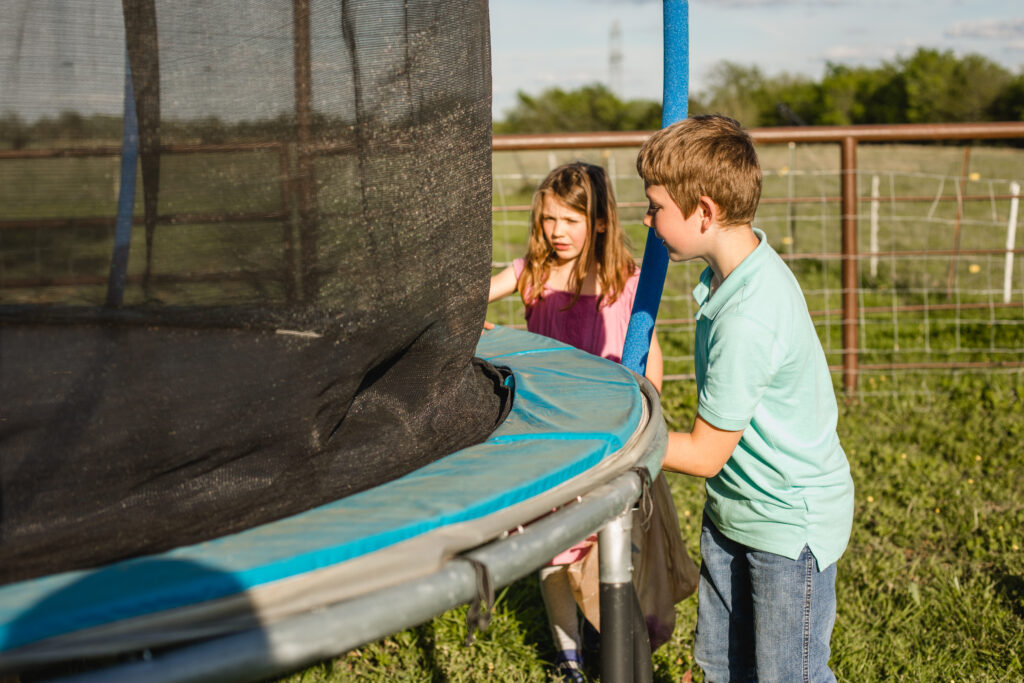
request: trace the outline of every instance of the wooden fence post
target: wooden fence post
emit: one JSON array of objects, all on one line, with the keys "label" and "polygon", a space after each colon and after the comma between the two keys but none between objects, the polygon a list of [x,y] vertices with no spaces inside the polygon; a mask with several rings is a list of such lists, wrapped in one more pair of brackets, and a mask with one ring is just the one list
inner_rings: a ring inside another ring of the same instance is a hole
[{"label": "wooden fence post", "polygon": [[316,254],[316,236],[313,217],[315,208],[313,168],[313,137],[310,5],[309,0],[293,0],[293,25],[296,123],[297,127],[297,167],[296,180],[298,195],[300,254],[299,274],[302,288],[301,297],[307,301],[312,301],[316,296],[318,266]]},{"label": "wooden fence post", "polygon": [[857,189],[857,139],[851,135],[843,138],[841,145],[841,180],[842,187],[841,214],[842,266],[842,299],[843,319],[842,323],[843,369],[844,388],[849,396],[855,396],[857,388],[858,360],[859,352],[858,329],[858,260],[857,227],[858,202]]}]

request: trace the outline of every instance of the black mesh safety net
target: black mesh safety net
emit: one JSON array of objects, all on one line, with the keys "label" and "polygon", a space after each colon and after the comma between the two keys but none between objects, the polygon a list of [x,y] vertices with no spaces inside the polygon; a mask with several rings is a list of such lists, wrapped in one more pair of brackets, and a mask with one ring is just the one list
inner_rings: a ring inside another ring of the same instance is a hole
[{"label": "black mesh safety net", "polygon": [[487,0],[7,0],[0,9],[0,583],[109,562],[214,538],[308,509],[385,482],[487,437],[506,415],[512,400],[503,372],[473,356],[485,314],[491,250],[490,61]]}]

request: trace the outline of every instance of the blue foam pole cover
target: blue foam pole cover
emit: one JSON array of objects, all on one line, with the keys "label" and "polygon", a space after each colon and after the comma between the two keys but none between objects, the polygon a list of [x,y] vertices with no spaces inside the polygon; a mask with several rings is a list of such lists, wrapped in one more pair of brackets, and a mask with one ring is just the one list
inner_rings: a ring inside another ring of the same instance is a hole
[{"label": "blue foam pole cover", "polygon": [[[649,349],[662,293],[669,258],[667,251],[652,229],[648,231],[640,278],[624,345],[622,363],[630,369],[640,374],[645,372]],[[684,0],[663,0],[664,41],[664,61],[662,126],[665,127],[687,117],[688,105],[688,2]]]},{"label": "blue foam pole cover", "polygon": [[106,303],[107,307],[120,307],[125,287],[134,208],[137,163],[139,151],[139,137],[138,122],[133,89],[130,62],[126,51],[125,69],[123,131],[119,194],[117,212],[113,251],[108,282],[108,289]]}]

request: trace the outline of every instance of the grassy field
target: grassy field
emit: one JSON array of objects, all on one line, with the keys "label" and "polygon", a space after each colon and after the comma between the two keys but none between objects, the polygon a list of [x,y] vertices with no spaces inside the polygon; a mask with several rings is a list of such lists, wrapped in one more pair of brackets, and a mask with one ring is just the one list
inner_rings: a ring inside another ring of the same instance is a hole
[{"label": "grassy field", "polygon": [[[1019,374],[977,375],[938,379],[942,389],[913,399],[879,395],[842,405],[838,430],[850,461],[858,495],[851,543],[838,567],[838,618],[833,637],[832,667],[841,681],[1018,681],[1024,679],[1024,434],[1024,379]],[[553,651],[535,578],[522,579],[502,591],[491,626],[470,646],[465,646],[465,608],[454,609],[417,628],[407,630],[287,678],[290,683],[329,681],[545,681],[550,676]],[[696,600],[692,597],[677,606],[678,621],[673,640],[655,653],[655,681],[680,681],[686,672],[701,681],[691,657]],[[704,500],[703,481],[681,475],[668,475],[691,556],[697,557],[700,513]],[[669,424],[683,426],[692,421],[695,400],[692,382],[673,382],[666,387],[663,403]],[[596,654],[588,673],[597,680]]]},{"label": "grassy field", "polygon": [[[279,274],[286,269],[286,228],[278,221],[236,221],[219,223],[182,221],[157,227],[152,248],[153,272],[163,275],[222,273],[260,273],[244,282],[159,283],[153,288],[152,297],[172,305],[241,304],[284,298]],[[48,304],[93,305],[104,302],[113,241],[111,225],[73,226],[40,229],[23,227],[0,229],[0,285],[11,281],[56,278],[92,279],[100,284],[46,287],[0,288],[0,304]],[[227,153],[169,154],[162,159],[159,212],[162,216],[231,213],[256,214],[281,210],[280,164],[276,153],[259,150]],[[114,157],[4,159],[0,169],[0,218],[12,221],[31,219],[84,219],[113,215],[118,197],[119,160]],[[146,232],[136,224],[131,240],[128,276],[141,276],[145,268]],[[128,285],[125,304],[140,304],[145,300],[141,287]],[[139,218],[143,213],[141,177],[137,182],[135,214]]]},{"label": "grassy field", "polygon": [[[1011,308],[1002,305],[1007,229],[1013,204],[1006,198],[1012,181],[1024,183],[1024,150],[988,147],[970,147],[965,167],[963,146],[861,145],[858,155],[858,194],[870,198],[876,177],[879,202],[861,201],[858,207],[858,249],[862,255],[871,252],[871,213],[875,208],[878,251],[894,255],[862,256],[858,264],[860,364],[1017,362],[1024,358],[1024,255],[1013,257]],[[792,205],[762,202],[755,220],[776,250],[785,255],[811,255],[789,261],[803,288],[831,366],[843,364],[841,260],[814,255],[841,252],[839,155],[837,145],[764,145],[759,149],[765,178],[763,199],[774,200],[790,197],[816,200]],[[634,168],[635,150],[569,151],[495,154],[494,204],[499,207],[528,205],[532,190],[552,165],[578,158],[604,165],[615,178],[617,198],[626,205],[619,214],[639,259],[645,241],[643,188]],[[668,271],[659,319],[659,338],[665,350],[667,375],[692,375],[692,320],[696,307],[690,293],[703,264],[672,264]],[[496,211],[494,219],[494,263],[501,266],[524,253],[528,219],[526,211]],[[488,319],[505,324],[522,323],[522,304],[514,296],[491,305]],[[878,389],[880,376],[906,391],[928,382],[928,377],[874,370],[876,387],[871,387],[872,372],[868,370],[866,390]],[[934,201],[936,196],[952,198],[958,195],[982,198],[964,202],[958,221],[956,201]],[[954,255],[958,225],[960,256]],[[925,256],[920,251],[943,251],[948,253]],[[1024,234],[1015,243],[1024,245]]]},{"label": "grassy field", "polygon": [[[858,401],[841,401],[839,431],[857,488],[856,516],[849,548],[838,566],[838,618],[833,637],[832,667],[842,681],[1018,681],[1024,679],[1024,379],[1020,368],[982,372],[902,371],[863,373]],[[1002,256],[964,257],[954,264],[955,290],[947,293],[950,257],[935,259],[912,257],[880,259],[877,276],[862,261],[859,294],[863,306],[919,305],[920,312],[866,314],[861,321],[861,362],[1024,360],[1024,307],[943,310],[939,304],[995,301],[1002,278]],[[470,646],[463,645],[465,608],[454,609],[430,621],[284,679],[290,683],[328,681],[542,681],[551,679],[554,654],[535,577],[526,578],[502,590],[491,626]],[[964,156],[961,148],[879,145],[860,149],[859,193],[870,194],[872,175],[880,177],[882,212],[879,249],[949,249],[953,243],[956,203],[885,201],[886,196],[956,194]],[[826,145],[762,148],[766,196],[823,197],[819,204],[761,206],[757,221],[780,252],[839,251],[839,206],[823,199],[839,195],[838,149]],[[634,150],[495,155],[495,204],[499,206],[528,205],[532,189],[553,165],[580,157],[605,166],[614,173],[620,202],[642,202],[644,193],[632,169]],[[702,265],[674,263],[669,269],[660,317],[659,336],[666,355],[666,373],[685,375],[692,372],[692,286]],[[1024,178],[1024,154],[1014,150],[979,148],[971,151],[964,194],[1005,194],[1010,180]],[[678,605],[675,638],[655,653],[655,681],[703,680],[691,657],[697,600],[692,597]],[[962,248],[997,249],[1004,245],[1009,202],[966,202],[962,217]],[[838,261],[792,261],[813,312],[839,308],[841,291]],[[691,556],[697,558],[703,481],[681,475],[668,475]],[[522,254],[528,214],[510,210],[494,214],[494,262],[501,265]],[[688,429],[695,414],[695,386],[691,380],[668,381],[661,401],[669,428]],[[821,315],[816,323],[831,364],[841,363],[840,316]],[[488,319],[505,324],[522,324],[522,303],[512,297],[490,305]],[[644,209],[626,207],[621,216],[639,257],[647,230],[639,223]],[[866,228],[870,203],[861,203],[861,251],[868,251]],[[1017,258],[1014,300],[1020,302],[1023,274]],[[591,653],[588,676],[598,679],[597,654]]]},{"label": "grassy field", "polygon": [[[916,371],[863,372],[859,400],[842,404],[839,429],[858,491],[853,539],[838,572],[839,616],[833,640],[833,665],[841,681],[1024,681],[1024,378],[1019,367],[984,372]],[[861,261],[858,295],[863,307],[917,306],[918,311],[865,313],[860,322],[861,363],[1024,360],[1024,258],[1016,258],[1012,308],[997,307],[1003,275],[1003,255],[966,255],[960,258],[881,257],[876,275]],[[502,590],[491,627],[465,647],[465,607],[282,680],[289,681],[545,681],[549,676],[553,651],[535,578],[526,578]],[[950,249],[956,221],[956,202],[893,202],[895,195],[955,195],[963,166],[963,148],[902,145],[863,145],[859,153],[859,192],[868,196],[875,175],[880,183],[880,250]],[[839,251],[839,185],[836,146],[763,147],[766,197],[809,197],[821,200],[793,206],[763,204],[756,222],[782,254]],[[4,176],[21,180],[0,186],[0,204],[7,219],[39,218],[34,209],[56,195],[61,176],[47,165],[59,163],[66,179],[86,175],[95,180],[61,206],[48,204],[49,216],[91,216],[106,213],[117,192],[113,162],[101,159],[26,162]],[[528,204],[532,189],[552,165],[580,157],[605,165],[614,173],[618,200],[628,203],[621,216],[639,256],[647,230],[641,226],[643,191],[633,169],[634,150],[495,155],[494,203],[503,206]],[[203,270],[223,264],[230,253],[232,267],[243,269],[281,252],[285,236],[274,222],[215,226],[179,225],[160,233],[155,259]],[[960,218],[962,249],[1003,249],[1010,202],[995,197],[1008,193],[1009,181],[1024,181],[1024,151],[983,147],[971,150],[964,193],[991,196],[991,201],[968,201]],[[95,241],[92,249],[69,251],[62,231],[8,230],[0,238],[0,278],[34,277],[39,273],[104,276],[108,267],[110,230],[74,228],[77,238]],[[247,153],[227,158],[190,157],[168,162],[169,176],[178,164],[199,164],[204,193],[168,186],[161,212],[241,211],[222,196],[223,180],[241,172],[251,175],[251,193],[266,200],[258,210],[279,209],[278,163],[275,157]],[[666,356],[666,373],[686,378],[692,371],[692,287],[701,265],[676,263],[669,268],[658,333]],[[802,259],[791,262],[808,298],[830,364],[842,363],[839,264],[835,260]],[[691,650],[696,601],[692,597],[679,605],[675,638],[655,654],[656,681],[679,681],[692,667]],[[669,475],[685,537],[695,557],[704,483],[680,475]],[[523,253],[527,217],[524,211],[501,211],[493,216],[494,261],[500,265]],[[662,403],[669,428],[687,429],[693,421],[695,400],[692,380],[667,381]],[[503,324],[522,324],[522,304],[511,298],[491,305],[487,318]],[[159,293],[176,304],[206,297],[206,290],[190,284]],[[870,202],[860,203],[860,250],[867,252]],[[21,302],[18,291],[9,289],[5,303]],[[241,303],[253,294],[242,287],[235,295]],[[103,296],[100,285],[83,302]],[[954,287],[947,289],[951,263]]]}]

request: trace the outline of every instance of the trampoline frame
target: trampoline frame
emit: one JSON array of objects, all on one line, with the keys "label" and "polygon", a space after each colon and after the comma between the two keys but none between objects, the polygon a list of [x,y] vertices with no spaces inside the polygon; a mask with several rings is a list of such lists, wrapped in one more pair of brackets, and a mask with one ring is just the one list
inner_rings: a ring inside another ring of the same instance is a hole
[{"label": "trampoline frame", "polygon": [[[630,528],[628,522],[633,506],[644,492],[643,476],[632,468],[643,467],[656,475],[667,443],[667,434],[657,393],[646,379],[637,378],[648,409],[647,418],[632,441],[616,455],[626,469],[610,481],[595,488],[550,515],[454,557],[431,574],[362,595],[263,626],[185,646],[104,669],[58,679],[77,682],[146,680],[156,683],[187,681],[252,681],[288,673],[422,623],[450,609],[479,598],[477,564],[485,567],[495,587],[504,587],[540,568],[553,556],[577,540],[598,530],[601,553],[599,559],[602,587],[602,651],[626,653],[627,660],[617,656],[614,671],[602,660],[602,681],[631,681],[634,668],[632,642],[609,642],[609,636],[632,639],[631,612],[609,615],[610,622],[605,622],[605,592],[609,585],[621,587],[631,571]],[[650,661],[636,663],[649,670]]]},{"label": "trampoline frame", "polygon": [[[480,355],[519,367],[523,403],[517,425],[494,435],[495,443],[524,444],[515,436],[539,423],[567,431],[569,444],[605,433],[611,448],[595,463],[585,451],[568,451],[591,462],[587,468],[478,516],[456,512],[487,493],[487,489],[446,509],[448,522],[394,542],[326,564],[312,562],[283,580],[258,581],[241,578],[248,566],[261,567],[282,551],[277,544],[306,523],[304,514],[261,527],[228,542],[143,559],[142,563],[169,558],[226,558],[229,564],[213,563],[228,572],[233,554],[270,542],[272,554],[236,564],[240,580],[252,588],[175,607],[173,602],[139,612],[112,606],[100,622],[76,606],[66,619],[85,619],[80,626],[0,653],[0,672],[28,671],[73,660],[121,661],[60,680],[249,681],[284,674],[418,624],[470,600],[472,625],[485,627],[495,587],[503,587],[541,567],[565,548],[598,530],[603,681],[650,680],[650,658],[643,619],[635,620],[630,529],[634,503],[646,493],[652,476],[657,474],[668,441],[658,393],[646,379],[622,367],[530,333],[498,329],[482,337]],[[546,402],[545,393],[560,385],[567,372],[578,373],[582,382],[607,381],[621,389],[590,400],[605,403],[626,422],[590,433],[587,423],[561,423],[567,404]],[[313,514],[319,530],[306,548],[335,548],[347,519],[328,506]],[[479,466],[453,467],[446,458],[440,471],[457,483],[461,474],[473,491]],[[123,585],[136,603],[167,591],[161,581],[150,587],[146,578],[140,595]],[[72,582],[42,578],[35,592],[55,596]],[[483,445],[483,451],[460,456],[482,465],[500,452]],[[408,480],[394,480],[399,491],[410,491]],[[432,481],[437,472],[425,472],[426,481]],[[370,510],[363,501],[353,508]]]}]

